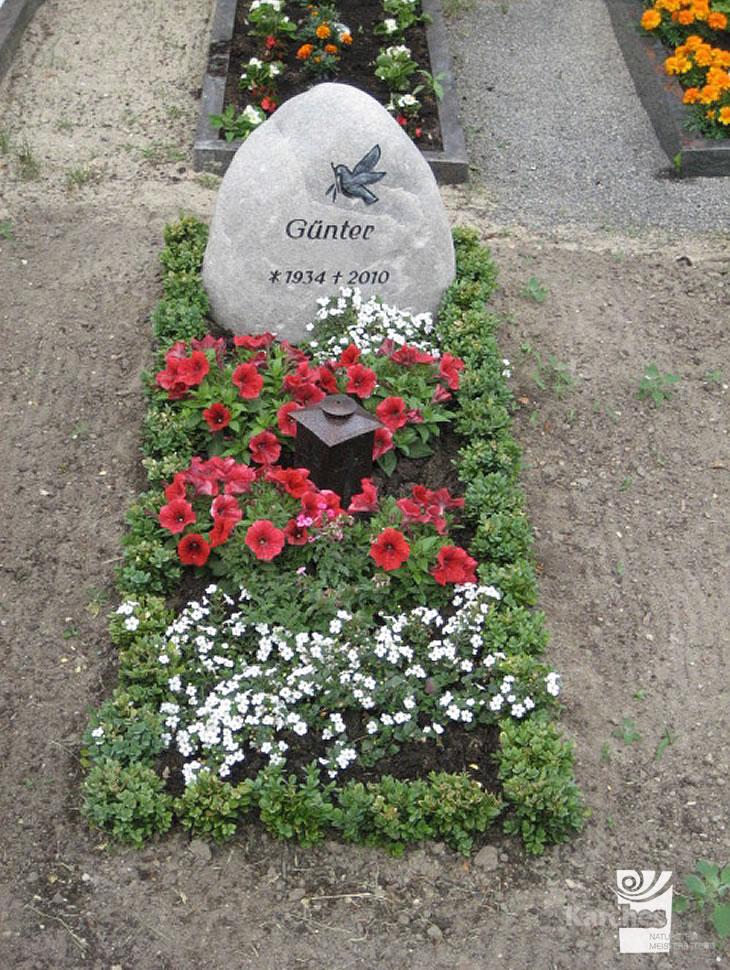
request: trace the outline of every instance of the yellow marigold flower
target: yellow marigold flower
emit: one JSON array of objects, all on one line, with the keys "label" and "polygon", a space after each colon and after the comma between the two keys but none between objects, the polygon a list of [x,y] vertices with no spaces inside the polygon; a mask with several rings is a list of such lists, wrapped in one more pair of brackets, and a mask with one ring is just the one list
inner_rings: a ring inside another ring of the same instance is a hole
[{"label": "yellow marigold flower", "polygon": [[331,34],[331,30],[327,24],[320,24],[316,29],[316,34],[320,39],[324,39],[329,38]]},{"label": "yellow marigold flower", "polygon": [[298,50],[296,56],[299,59],[304,60],[308,59],[311,54],[313,50],[313,45],[308,43],[301,46]]},{"label": "yellow marigold flower", "polygon": [[691,6],[691,11],[695,19],[702,21],[708,20],[709,12],[709,4],[707,3],[696,2]]},{"label": "yellow marigold flower", "polygon": [[713,11],[709,13],[707,20],[708,26],[709,27],[714,30],[726,30],[728,23],[728,19],[726,15],[719,11]]},{"label": "yellow marigold flower", "polygon": [[690,87],[684,91],[683,102],[686,104],[692,104],[696,103],[699,99],[700,92],[698,87]]},{"label": "yellow marigold flower", "polygon": [[655,0],[655,8],[659,10],[663,9],[670,13],[679,10],[680,0]]},{"label": "yellow marigold flower", "polygon": [[726,69],[730,67],[730,52],[716,47],[712,52],[713,56],[713,66]]},{"label": "yellow marigold flower", "polygon": [[695,51],[704,43],[702,38],[698,35],[694,34],[688,37],[685,41],[684,45],[688,51]]},{"label": "yellow marigold flower", "polygon": [[661,14],[656,10],[650,9],[645,11],[641,19],[641,26],[646,30],[652,30],[661,24]]},{"label": "yellow marigold flower", "polygon": [[700,102],[703,104],[710,104],[720,99],[721,93],[720,89],[717,85],[707,84],[700,90]]},{"label": "yellow marigold flower", "polygon": [[718,120],[721,124],[726,125],[730,125],[730,106],[723,106],[720,110],[718,114]]}]

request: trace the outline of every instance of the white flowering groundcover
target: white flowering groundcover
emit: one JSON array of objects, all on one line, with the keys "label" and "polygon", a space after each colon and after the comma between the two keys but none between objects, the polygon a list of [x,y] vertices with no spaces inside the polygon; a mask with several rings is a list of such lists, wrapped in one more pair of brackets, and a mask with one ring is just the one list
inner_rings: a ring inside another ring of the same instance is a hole
[{"label": "white flowering groundcover", "polygon": [[[274,834],[310,844],[330,834],[399,851],[409,842],[438,837],[465,853],[495,819],[521,835],[528,851],[540,852],[551,842],[563,841],[582,826],[585,812],[572,772],[572,747],[555,727],[561,678],[540,659],[547,641],[542,615],[533,610],[536,590],[529,531],[518,484],[519,452],[509,432],[508,363],[501,358],[494,337],[496,321],[483,306],[494,286],[495,270],[473,233],[456,230],[458,279],[446,294],[437,325],[347,291],[320,304],[307,354],[322,363],[353,343],[367,362],[383,344],[416,347],[429,355],[458,355],[465,364],[453,409],[453,429],[460,437],[458,472],[464,487],[464,523],[472,537],[469,552],[478,562],[478,581],[452,585],[437,607],[392,598],[392,609],[331,608],[315,616],[297,601],[299,577],[282,567],[278,587],[257,587],[254,560],[249,589],[199,567],[186,585],[195,595],[181,602],[179,563],[173,561],[152,510],[160,507],[142,498],[130,515],[124,565],[118,576],[122,603],[112,615],[110,633],[120,650],[119,686],[91,717],[83,748],[87,766],[83,810],[88,822],[136,845],[178,823],[196,834],[224,838],[257,818]],[[207,333],[206,299],[198,276],[207,230],[194,220],[184,219],[166,231],[165,298],[152,316],[161,355],[174,342]],[[184,429],[170,418],[161,437],[159,423],[145,463],[153,489],[186,464]]]}]

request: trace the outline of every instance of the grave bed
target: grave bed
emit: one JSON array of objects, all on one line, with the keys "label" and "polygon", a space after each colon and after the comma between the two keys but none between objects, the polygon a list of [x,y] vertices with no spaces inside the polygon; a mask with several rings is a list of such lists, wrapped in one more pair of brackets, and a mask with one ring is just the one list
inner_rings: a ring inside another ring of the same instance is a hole
[{"label": "grave bed", "polygon": [[720,140],[705,139],[689,132],[685,126],[690,117],[690,108],[683,103],[683,89],[676,79],[667,75],[664,70],[664,62],[670,51],[659,41],[640,32],[639,23],[643,6],[638,0],[606,0],[614,32],[641,101],[652,123],[661,146],[674,164],[674,173],[681,177],[714,176],[730,176],[730,139]]},{"label": "grave bed", "polygon": [[[241,140],[227,142],[211,124],[209,116],[223,113],[226,86],[238,0],[216,0],[210,38],[208,62],[203,82],[200,107],[193,152],[194,168],[199,171],[208,171],[221,175],[226,171],[235,153],[241,144]],[[468,180],[468,164],[465,141],[459,120],[447,35],[439,0],[422,0],[423,11],[431,17],[431,22],[426,28],[431,73],[435,76],[445,72],[443,99],[438,103],[438,111],[442,145],[441,150],[424,150],[423,154],[439,184],[459,184]]]}]

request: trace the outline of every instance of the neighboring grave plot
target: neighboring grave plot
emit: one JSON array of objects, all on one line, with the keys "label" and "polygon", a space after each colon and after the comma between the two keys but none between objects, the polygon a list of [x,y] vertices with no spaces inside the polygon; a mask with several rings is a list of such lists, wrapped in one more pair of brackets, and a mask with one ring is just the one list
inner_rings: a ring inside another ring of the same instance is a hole
[{"label": "neighboring grave plot", "polygon": [[326,83],[287,102],[242,144],[220,186],[203,267],[203,282],[211,301],[211,313],[218,324],[238,334],[271,331],[293,342],[302,340],[317,308],[317,300],[345,287],[359,287],[364,297],[379,296],[385,302],[413,312],[436,312],[443,291],[454,279],[455,263],[450,227],[434,176],[421,154],[385,109],[369,95],[347,85]]}]

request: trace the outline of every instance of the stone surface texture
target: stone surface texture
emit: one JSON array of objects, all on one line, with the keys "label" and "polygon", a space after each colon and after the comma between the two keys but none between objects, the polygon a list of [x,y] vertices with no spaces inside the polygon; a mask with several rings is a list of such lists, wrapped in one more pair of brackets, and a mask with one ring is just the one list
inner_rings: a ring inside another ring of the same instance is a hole
[{"label": "stone surface texture", "polygon": [[[325,83],[285,103],[241,145],[220,186],[203,267],[203,281],[211,300],[211,314],[219,325],[238,334],[272,331],[293,342],[301,341],[317,309],[317,298],[331,295],[344,286],[358,285],[364,297],[378,296],[386,303],[416,312],[436,312],[442,293],[454,277],[455,263],[450,226],[434,176],[419,152],[393,119],[371,96],[347,85]],[[376,181],[368,181],[369,173],[385,173]]]}]

